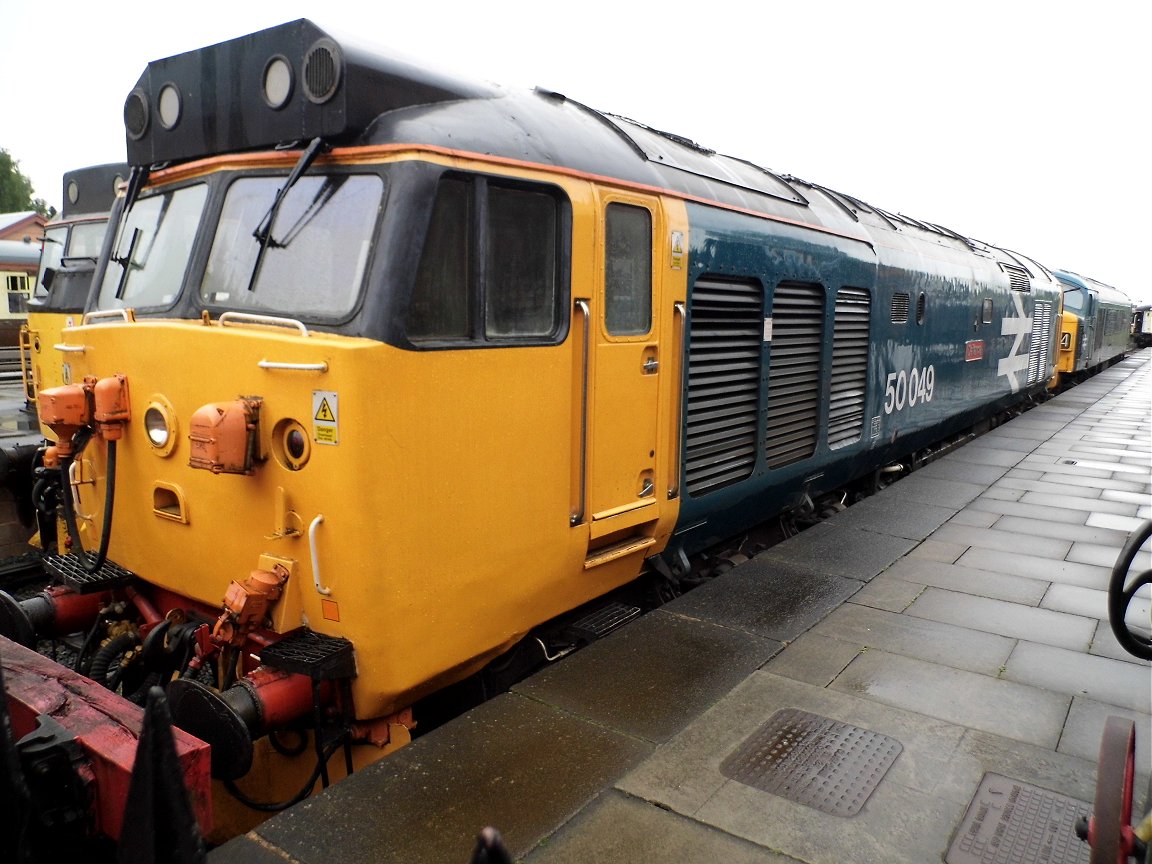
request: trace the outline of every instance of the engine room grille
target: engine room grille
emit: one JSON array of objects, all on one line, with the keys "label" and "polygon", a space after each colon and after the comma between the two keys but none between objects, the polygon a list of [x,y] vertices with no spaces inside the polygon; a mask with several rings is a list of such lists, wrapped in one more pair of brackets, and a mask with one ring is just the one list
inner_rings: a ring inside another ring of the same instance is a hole
[{"label": "engine room grille", "polygon": [[1009,276],[1011,290],[1023,292],[1030,292],[1031,288],[1031,283],[1030,278],[1026,270],[1020,266],[1003,263],[1001,263],[1001,267]]},{"label": "engine room grille", "polygon": [[691,302],[686,406],[685,459],[685,486],[691,494],[698,495],[719,489],[750,476],[755,466],[763,338],[763,291],[759,284],[700,280],[694,286]]},{"label": "engine room grille", "polygon": [[870,338],[870,299],[867,290],[845,287],[837,292],[835,309],[832,364],[829,401],[828,444],[833,449],[859,440],[864,420]]},{"label": "engine room grille", "polygon": [[1051,347],[1052,302],[1035,301],[1033,305],[1032,323],[1029,350],[1029,361],[1027,383],[1032,384],[1037,382],[1041,377],[1047,373],[1048,359]]},{"label": "engine room grille", "polygon": [[892,323],[906,323],[908,319],[910,304],[910,296],[906,293],[898,292],[893,295],[891,311],[891,319]]},{"label": "engine room grille", "polygon": [[820,396],[820,364],[824,324],[824,294],[822,286],[798,283],[783,283],[776,288],[772,314],[773,323],[770,362],[765,450],[768,467],[777,468],[802,460],[814,453],[818,436],[818,415]]}]

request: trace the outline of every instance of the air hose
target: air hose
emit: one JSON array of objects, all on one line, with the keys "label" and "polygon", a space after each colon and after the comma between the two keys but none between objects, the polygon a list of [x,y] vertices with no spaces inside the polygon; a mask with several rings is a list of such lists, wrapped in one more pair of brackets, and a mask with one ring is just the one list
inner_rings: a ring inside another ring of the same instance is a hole
[{"label": "air hose", "polygon": [[324,748],[310,776],[302,787],[295,795],[283,802],[261,802],[250,798],[240,790],[234,781],[225,779],[222,782],[228,792],[243,805],[251,809],[261,812],[277,812],[288,809],[308,797],[316,783],[320,778],[325,764],[340,748],[343,744],[343,735]]},{"label": "air hose", "polygon": [[91,429],[87,429],[87,435],[83,429],[77,435],[79,443],[74,438],[75,454],[61,462],[62,501],[66,526],[76,554],[85,572],[93,574],[99,571],[105,563],[111,535],[112,519],[114,509],[117,442],[113,440],[108,440],[107,472],[103,521],[99,548],[95,559],[91,559],[83,547],[78,528],[73,500],[70,470],[75,460],[82,452],[92,435]]}]

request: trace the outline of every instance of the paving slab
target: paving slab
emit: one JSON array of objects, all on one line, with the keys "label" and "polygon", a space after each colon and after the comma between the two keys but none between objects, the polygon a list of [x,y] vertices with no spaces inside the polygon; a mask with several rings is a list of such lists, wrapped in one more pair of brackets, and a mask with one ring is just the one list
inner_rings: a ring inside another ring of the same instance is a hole
[{"label": "paving slab", "polygon": [[1095,632],[1096,623],[1093,619],[999,600],[932,588],[928,588],[908,607],[907,614],[971,629],[1077,650],[1087,651]]},{"label": "paving slab", "polygon": [[937,718],[947,722],[1050,748],[1055,749],[1072,697],[1013,681],[965,671],[877,650],[862,653],[831,685],[830,689],[861,696],[900,709]]},{"label": "paving slab", "polygon": [[[932,562],[910,556],[893,565],[883,576],[907,581],[920,586],[928,586],[1031,606],[1039,606],[1051,584],[1042,580],[985,571],[963,566]],[[917,594],[924,593],[922,588]]]},{"label": "paving slab", "polygon": [[1008,501],[1004,501],[982,496],[971,502],[968,506],[972,509],[1006,515],[1014,515],[1023,517],[1082,525],[1086,523],[1087,514],[1079,510]]},{"label": "paving slab", "polygon": [[1074,525],[1066,523],[1054,523],[1043,520],[1012,516],[1001,516],[995,526],[997,530],[1029,537],[1050,537],[1080,543],[1094,543],[1114,549],[1113,558],[1126,541],[1128,533],[1112,528],[1090,525]]},{"label": "paving slab", "polygon": [[1152,705],[1152,676],[1146,667],[1107,658],[1020,640],[1013,650],[1005,666],[1004,678],[1055,692],[1084,697],[1134,711],[1144,711]]},{"label": "paving slab", "polygon": [[735,628],[779,642],[788,642],[796,638],[861,588],[863,583],[856,580],[822,574],[794,564],[770,559],[762,554],[663,607],[669,613]]},{"label": "paving slab", "polygon": [[1148,488],[1146,487],[1138,491],[1102,490],[1101,498],[1108,500],[1132,503],[1142,506],[1147,504],[1152,496]]},{"label": "paving slab", "polygon": [[956,562],[962,566],[988,571],[1096,588],[1107,586],[1110,569],[1082,563],[1041,559],[1005,551],[981,549],[974,547],[963,554]]},{"label": "paving slab", "polygon": [[[1015,476],[1006,476],[996,483],[999,489],[1015,489],[1023,491],[1033,491],[1046,492],[1050,494],[1067,494],[1070,484],[1063,482],[1050,482],[1034,479],[1025,479]],[[1100,497],[1101,489],[1081,485],[1076,487],[1076,493],[1082,497]]]},{"label": "paving slab", "polygon": [[[922,542],[908,554],[904,560],[912,558],[934,561],[940,563],[952,563],[959,559],[970,548],[966,545],[934,540],[930,538]],[[893,566],[900,563],[896,561]]]},{"label": "paving slab", "polygon": [[[1114,545],[1107,545],[1084,542],[1075,542],[1067,557],[1068,561],[1090,564],[1109,569],[1115,566],[1123,545],[1123,541]],[[1152,568],[1152,553],[1146,552],[1138,552],[1130,565],[1130,572],[1135,573]]]},{"label": "paving slab", "polygon": [[1034,557],[1061,560],[1066,558],[1073,544],[1069,541],[1045,537],[1034,536],[995,529],[978,529],[965,526],[948,524],[941,527],[932,535],[933,539],[941,540],[983,549],[1009,551]]},{"label": "paving slab", "polygon": [[889,576],[891,569],[877,576],[850,598],[849,602],[893,612],[903,612],[924,589],[924,585]]},{"label": "paving slab", "polygon": [[973,484],[992,484],[1008,470],[1008,466],[988,464],[978,464],[973,462],[953,459],[950,455],[918,470],[915,474],[928,478],[950,480]]},{"label": "paving slab", "polygon": [[876,649],[954,668],[983,673],[995,677],[1006,662],[1016,643],[1014,639],[908,615],[888,612],[846,602],[809,632],[849,643],[859,652]]},{"label": "paving slab", "polygon": [[515,686],[512,691],[616,731],[653,742],[661,742],[680,730],[704,709],[763,664],[783,647],[781,643],[738,630],[658,610]]},{"label": "paving slab", "polygon": [[950,520],[948,524],[964,525],[972,527],[983,528],[989,528],[994,526],[1002,517],[998,514],[968,509],[964,509],[955,514]]},{"label": "paving slab", "polygon": [[1013,489],[1008,487],[994,486],[985,491],[981,497],[998,500],[1011,501],[1017,501],[1024,495],[1024,490]]},{"label": "paving slab", "polygon": [[[1139,772],[1145,775],[1152,766],[1152,716],[1146,711],[1135,711],[1077,696],[1073,700],[1057,751],[1095,762],[1098,758],[1105,722],[1109,716],[1118,716],[1132,720],[1135,725],[1136,741],[1135,764]],[[1136,786],[1143,789],[1147,783]]]},{"label": "paving slab", "polygon": [[901,500],[929,504],[958,509],[967,504],[985,491],[986,487],[981,484],[923,476],[920,471],[899,480]]},{"label": "paving slab", "polygon": [[899,503],[899,499],[886,495],[882,492],[856,504],[828,520],[828,524],[835,527],[841,526],[914,540],[923,540],[958,513],[958,509],[929,504],[922,504],[914,508],[903,507]]},{"label": "paving slab", "polygon": [[996,466],[1006,468],[1014,467],[1030,451],[1001,445],[984,439],[978,439],[950,453],[947,458],[952,461],[982,465]]},{"label": "paving slab", "polygon": [[[1142,665],[1147,667],[1147,661],[1136,658],[1120,645],[1112,631],[1110,624],[1106,621],[1101,621],[1098,625],[1089,653],[1098,656],[1102,656]],[[1147,633],[1147,622],[1145,622],[1145,631],[1139,631]]]},{"label": "paving slab", "polygon": [[828,522],[814,527],[758,555],[753,561],[771,561],[791,564],[818,573],[866,582],[885,569],[916,546],[916,540],[848,527],[837,527]]},{"label": "paving slab", "polygon": [[787,650],[767,663],[764,670],[773,674],[819,687],[826,687],[852,662],[863,649],[856,644],[809,631],[788,646]]},{"label": "paving slab", "polygon": [[1135,515],[1138,505],[1127,502],[1117,501],[1111,501],[1101,498],[1090,498],[1071,495],[1053,495],[1037,492],[1025,492],[1020,501],[1024,504],[1034,504],[1054,508],[1063,508],[1085,512],[1084,520],[1089,513],[1109,513],[1130,516]]},{"label": "paving slab", "polygon": [[728,864],[791,864],[797,860],[642,800],[614,790],[608,790],[538,847],[524,860],[530,864],[587,864],[591,862],[724,862]]}]

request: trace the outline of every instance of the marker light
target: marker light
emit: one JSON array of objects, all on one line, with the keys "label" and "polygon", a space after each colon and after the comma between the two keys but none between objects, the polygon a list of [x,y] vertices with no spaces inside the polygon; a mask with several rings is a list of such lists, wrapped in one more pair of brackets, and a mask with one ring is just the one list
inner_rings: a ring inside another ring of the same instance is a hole
[{"label": "marker light", "polygon": [[136,88],[130,93],[125,102],[124,109],[124,118],[127,135],[133,140],[140,140],[147,131],[149,124],[149,110],[147,101],[144,93],[140,88]]},{"label": "marker light", "polygon": [[308,462],[311,454],[311,443],[306,429],[299,421],[288,418],[279,421],[273,429],[272,438],[272,451],[277,461],[285,468],[291,471],[301,470]]},{"label": "marker light", "polygon": [[294,84],[291,66],[283,56],[277,55],[270,59],[264,69],[262,94],[266,103],[273,109],[280,109],[286,104],[291,96]]},{"label": "marker light", "polygon": [[161,125],[166,129],[173,129],[180,120],[182,108],[182,101],[178,90],[174,84],[164,84],[159,93],[158,100],[158,114]]}]

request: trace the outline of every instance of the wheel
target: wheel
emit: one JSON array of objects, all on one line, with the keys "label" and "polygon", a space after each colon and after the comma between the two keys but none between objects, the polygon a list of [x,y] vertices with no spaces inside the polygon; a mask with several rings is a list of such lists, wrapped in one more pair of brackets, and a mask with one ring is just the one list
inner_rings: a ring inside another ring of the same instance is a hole
[{"label": "wheel", "polygon": [[1089,840],[1091,847],[1090,864],[1127,864],[1133,851],[1133,838],[1131,822],[1135,768],[1135,726],[1132,721],[1113,716],[1107,719],[1100,745],[1094,806],[1089,831]]},{"label": "wheel", "polygon": [[1108,588],[1108,616],[1110,626],[1120,645],[1131,654],[1141,659],[1152,660],[1152,639],[1130,630],[1125,622],[1125,614],[1137,591],[1143,586],[1152,584],[1152,570],[1147,570],[1137,575],[1130,585],[1125,586],[1129,571],[1141,547],[1152,535],[1152,520],[1148,520],[1129,536],[1112,570]]}]

